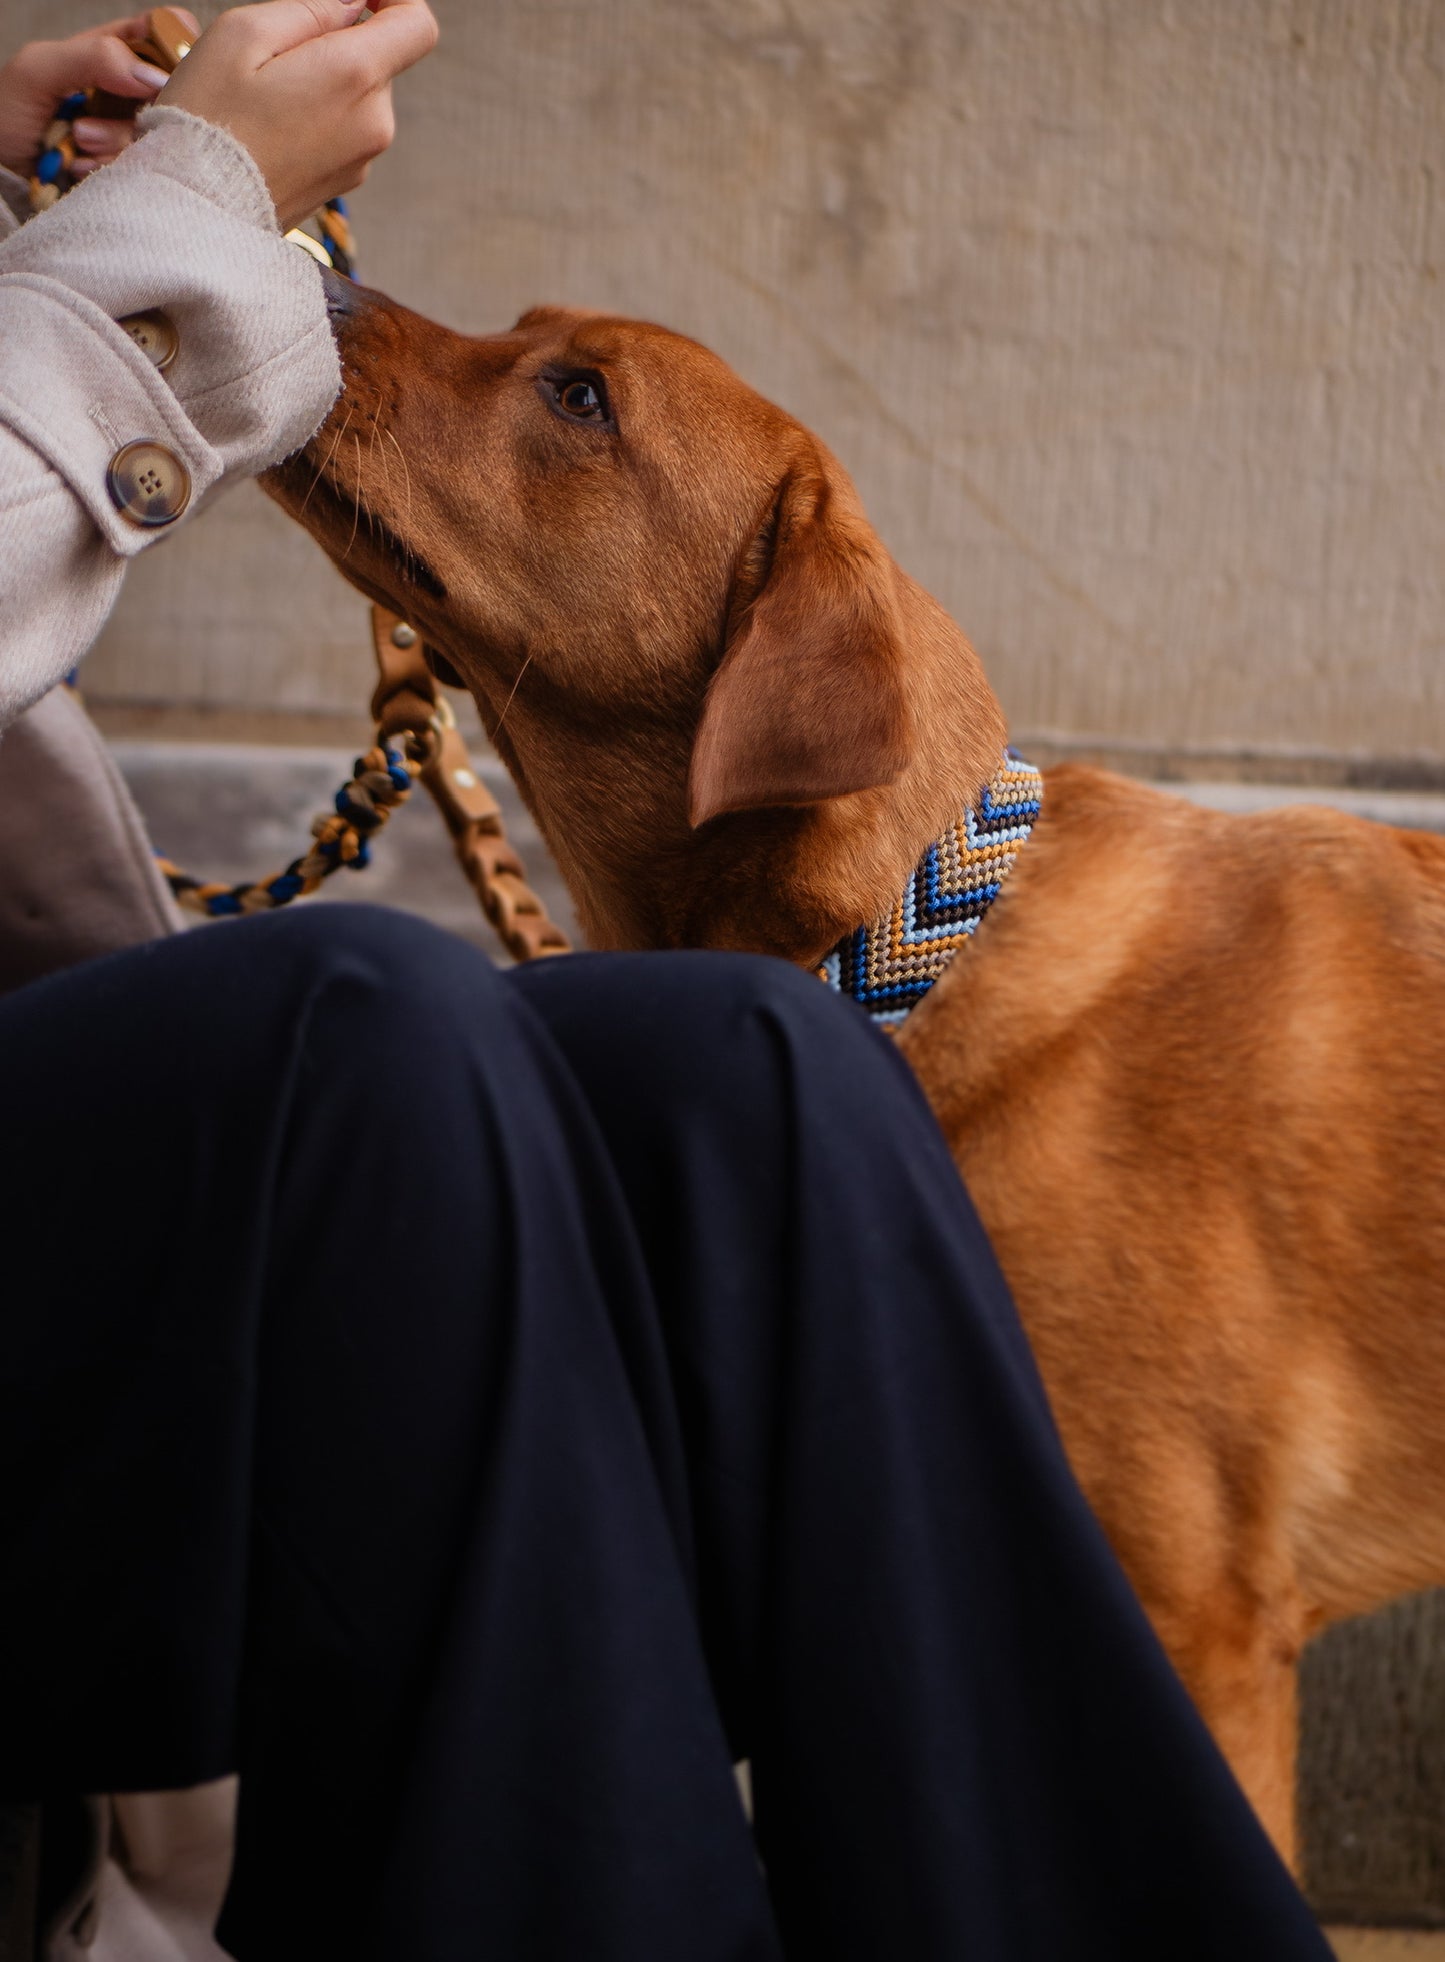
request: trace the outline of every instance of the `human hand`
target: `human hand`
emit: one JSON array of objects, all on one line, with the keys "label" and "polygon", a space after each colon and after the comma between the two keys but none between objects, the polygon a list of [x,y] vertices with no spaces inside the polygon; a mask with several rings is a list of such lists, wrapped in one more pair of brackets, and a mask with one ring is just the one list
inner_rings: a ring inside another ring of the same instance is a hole
[{"label": "human hand", "polygon": [[362,0],[260,0],[223,13],[198,41],[166,89],[163,100],[226,128],[251,152],[266,179],[283,231],[297,224],[327,200],[353,188],[364,179],[370,162],[388,147],[395,132],[390,89],[391,79],[430,52],[437,38],[437,25],[426,0],[373,0],[373,17],[358,24]]},{"label": "human hand", "polygon": [[[0,164],[23,176],[31,172],[58,107],[70,95],[91,87],[134,101],[138,109],[153,100],[169,78],[162,70],[137,58],[126,44],[127,39],[141,40],[147,32],[147,16],[143,13],[88,30],[64,40],[30,42],[0,69]],[[135,136],[132,121],[112,116],[79,118],[72,131],[78,154],[70,175],[78,178],[113,159]],[[200,32],[193,15],[177,8],[194,32]]]}]

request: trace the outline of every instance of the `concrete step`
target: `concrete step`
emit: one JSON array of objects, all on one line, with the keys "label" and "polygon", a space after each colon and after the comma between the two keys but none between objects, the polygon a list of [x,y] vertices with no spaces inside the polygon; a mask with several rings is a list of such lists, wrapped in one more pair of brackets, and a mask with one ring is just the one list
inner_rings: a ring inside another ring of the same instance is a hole
[{"label": "concrete step", "polygon": [[1361,817],[1405,828],[1445,832],[1445,796],[1438,793],[1306,787],[1257,783],[1200,781],[1159,783],[1157,788],[1224,812],[1248,813],[1289,805],[1324,805]]},{"label": "concrete step", "polygon": [[1445,1962],[1445,1934],[1403,1931],[1337,1930],[1329,1931],[1339,1962]]},{"label": "concrete step", "polygon": [[[337,788],[353,772],[354,750],[335,747],[121,737],[111,745],[160,850],[200,877],[238,880],[278,870],[306,847],[312,816],[329,808]],[[498,954],[499,949],[455,863],[443,825],[420,790],[378,837],[372,866],[362,874],[338,873],[324,888],[325,900],[369,900],[416,912]],[[1445,833],[1445,796],[1380,791],[1312,790],[1263,784],[1201,782],[1160,786],[1213,808],[1244,813],[1283,804],[1321,802],[1380,821]],[[501,763],[474,744],[480,772],[503,806],[509,835],[522,855],[529,877],[558,923],[576,936],[576,923],[566,889]]]}]

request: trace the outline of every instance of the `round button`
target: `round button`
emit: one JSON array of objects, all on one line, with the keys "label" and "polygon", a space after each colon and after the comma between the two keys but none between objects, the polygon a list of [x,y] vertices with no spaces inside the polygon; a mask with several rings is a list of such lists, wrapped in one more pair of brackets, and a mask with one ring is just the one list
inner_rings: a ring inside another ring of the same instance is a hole
[{"label": "round button", "polygon": [[179,334],[173,323],[166,314],[158,310],[147,310],[121,319],[118,323],[158,370],[163,372],[171,366],[179,347]]},{"label": "round button", "polygon": [[191,480],[186,466],[171,450],[156,442],[144,440],[127,444],[112,457],[107,474],[107,489],[120,514],[129,522],[146,529],[173,523],[185,511],[191,496]]}]

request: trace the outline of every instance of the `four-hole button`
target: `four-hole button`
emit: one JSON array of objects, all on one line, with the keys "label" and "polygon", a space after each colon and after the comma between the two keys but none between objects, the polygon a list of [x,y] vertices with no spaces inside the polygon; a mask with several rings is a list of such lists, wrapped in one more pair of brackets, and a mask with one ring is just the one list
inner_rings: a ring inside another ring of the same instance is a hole
[{"label": "four-hole button", "polygon": [[174,360],[179,347],[179,334],[174,324],[166,314],[159,310],[148,310],[122,318],[118,323],[160,372],[165,372]]},{"label": "four-hole button", "polygon": [[158,442],[143,440],[126,444],[112,457],[107,474],[107,489],[122,518],[139,527],[150,528],[171,524],[183,514],[191,498],[191,480],[185,464],[171,450]]}]

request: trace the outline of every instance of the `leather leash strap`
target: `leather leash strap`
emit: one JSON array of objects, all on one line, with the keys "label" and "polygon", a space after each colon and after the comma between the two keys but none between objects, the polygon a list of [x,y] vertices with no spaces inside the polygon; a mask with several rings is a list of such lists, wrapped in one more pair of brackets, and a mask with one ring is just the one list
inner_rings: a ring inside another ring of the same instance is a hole
[{"label": "leather leash strap", "polygon": [[523,961],[570,951],[570,943],[527,882],[522,864],[506,837],[500,807],[476,770],[448,703],[426,664],[421,637],[402,617],[378,605],[372,605],[372,632],[379,677],[371,706],[381,738],[410,734],[426,758],[417,772],[445,822],[461,866],[477,894],[486,916],[514,960]]}]

